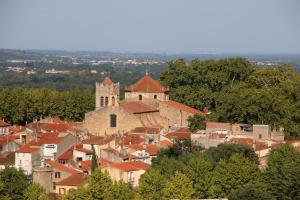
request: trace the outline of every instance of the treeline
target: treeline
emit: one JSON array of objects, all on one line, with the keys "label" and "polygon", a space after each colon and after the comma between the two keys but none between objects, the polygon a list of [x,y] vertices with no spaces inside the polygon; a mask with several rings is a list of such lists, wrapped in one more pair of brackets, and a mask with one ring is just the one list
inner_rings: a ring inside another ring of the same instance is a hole
[{"label": "treeline", "polygon": [[150,200],[161,199],[207,199],[228,198],[232,200],[244,199],[251,200],[259,199],[263,200],[280,199],[298,199],[300,196],[300,185],[299,181],[300,175],[300,153],[289,145],[284,145],[274,149],[270,152],[267,163],[268,165],[264,170],[260,170],[258,166],[258,160],[256,155],[252,148],[237,144],[222,144],[217,147],[213,147],[203,151],[187,151],[177,150],[173,148],[161,152],[154,162],[151,168],[141,177],[137,191],[137,195],[138,199]]},{"label": "treeline", "polygon": [[85,113],[94,109],[95,107],[95,100],[94,93],[90,90],[81,90],[77,89],[66,91],[60,91],[42,88],[19,88],[11,89],[5,88],[7,89],[0,89],[0,117],[6,121],[15,124],[25,124],[28,122],[32,122],[33,120],[43,118],[49,116],[59,117],[60,119],[72,121],[79,121],[83,120]]},{"label": "treeline", "polygon": [[204,151],[191,148],[176,146],[170,149],[162,151],[154,161],[153,166],[140,177],[138,188],[132,188],[127,184],[123,182],[113,182],[109,177],[107,173],[104,173],[99,170],[94,171],[87,181],[88,185],[70,193],[62,198],[66,200],[92,199],[119,200],[148,200],[191,199],[229,198],[229,200],[235,200],[244,199],[251,200],[298,199],[300,196],[300,185],[299,181],[300,175],[300,153],[295,150],[292,146],[284,145],[272,150],[268,159],[268,167],[263,170],[259,170],[257,156],[254,151],[250,147],[237,144],[222,144],[217,147],[214,147]]},{"label": "treeline", "polygon": [[[83,199],[96,200],[128,200],[132,199],[139,200],[199,199],[218,198],[227,198],[231,200],[245,199],[249,200],[300,199],[300,153],[293,147],[288,144],[275,148],[270,152],[267,162],[267,166],[264,170],[258,168],[258,158],[252,148],[238,144],[222,144],[217,147],[213,147],[203,151],[192,147],[188,147],[181,145],[177,145],[169,149],[161,151],[158,156],[153,162],[153,166],[144,173],[141,177],[137,188],[132,188],[129,184],[122,181],[112,181],[107,173],[96,168],[92,173],[92,175],[87,177],[87,185],[71,191],[66,195],[60,196],[59,199],[70,200],[79,200]],[[43,200],[50,200],[45,191],[39,184],[31,183],[22,171],[18,171],[14,168],[8,167],[0,172],[0,199],[11,200],[19,200],[23,199],[28,200],[38,199]]]},{"label": "treeline", "polygon": [[162,73],[160,78],[163,83],[171,89],[170,97],[175,100],[186,104],[195,108],[202,109],[207,105],[212,113],[209,118],[213,120],[255,124],[269,124],[274,128],[285,127],[286,138],[300,138],[300,74],[293,70],[292,66],[286,65],[274,68],[269,67],[265,68],[258,67],[243,58],[229,58],[231,59],[211,60],[193,60],[190,64],[182,59],[169,62],[166,70]]}]

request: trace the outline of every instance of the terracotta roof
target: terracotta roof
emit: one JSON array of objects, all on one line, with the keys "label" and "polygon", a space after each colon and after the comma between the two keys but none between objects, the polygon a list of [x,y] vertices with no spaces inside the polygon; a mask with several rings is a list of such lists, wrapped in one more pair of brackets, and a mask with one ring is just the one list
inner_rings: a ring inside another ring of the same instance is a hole
[{"label": "terracotta roof", "polygon": [[229,142],[233,143],[237,143],[247,145],[251,147],[254,147],[255,145],[255,150],[258,151],[265,149],[268,149],[268,144],[265,142],[260,141],[250,138],[231,138]]},{"label": "terracotta roof", "polygon": [[26,127],[24,126],[11,126],[10,129],[11,132],[16,133],[21,132],[26,130]]},{"label": "terracotta roof", "polygon": [[19,135],[5,135],[1,137],[0,138],[0,145],[3,145],[8,143],[9,142],[19,139]]},{"label": "terracotta roof", "polygon": [[161,103],[165,104],[179,110],[181,110],[185,112],[193,114],[197,114],[204,115],[204,112],[201,111],[188,106],[181,103],[176,102],[176,101],[169,100],[167,101],[161,101]]},{"label": "terracotta roof", "polygon": [[158,112],[159,111],[156,107],[143,103],[139,101],[131,101],[129,102],[124,102],[120,103],[120,107],[128,112],[135,114],[144,113],[154,112]]},{"label": "terracotta roof", "polygon": [[141,135],[137,134],[129,134],[131,135],[124,136],[123,140],[123,144],[125,145],[134,144],[142,144],[140,143],[144,142],[144,138]]},{"label": "terracotta roof", "polygon": [[44,160],[44,164],[45,163],[49,165],[53,168],[63,171],[64,171],[71,174],[78,174],[78,171],[75,170],[62,164],[55,161],[49,160]]},{"label": "terracotta roof", "polygon": [[125,87],[125,91],[128,92],[137,92],[154,93],[164,93],[169,91],[168,89],[164,87],[157,81],[153,79],[148,75],[146,75],[134,84],[127,87]]},{"label": "terracotta roof", "polygon": [[113,83],[111,79],[107,76],[106,76],[101,83],[104,85],[111,85]]},{"label": "terracotta roof", "polygon": [[6,153],[1,153],[0,156],[0,165],[15,165],[15,152],[4,152]]},{"label": "terracotta roof", "polygon": [[83,144],[89,144],[102,145],[107,144],[115,139],[115,135],[112,135],[108,136],[93,136],[89,138],[82,141]]},{"label": "terracotta roof", "polygon": [[61,160],[68,160],[73,159],[73,155],[72,151],[68,150],[66,151],[59,156],[58,159]]},{"label": "terracotta roof", "polygon": [[167,140],[162,140],[164,141],[160,141],[160,145],[162,146],[171,147],[174,145],[173,143]]},{"label": "terracotta roof", "polygon": [[129,162],[115,163],[111,163],[107,166],[109,166],[120,169],[122,171],[131,171],[146,170],[151,167],[150,166],[150,165],[139,161],[135,161],[133,162]]},{"label": "terracotta roof", "polygon": [[57,144],[64,138],[62,137],[58,137],[58,133],[44,133],[41,138],[37,141],[33,140],[26,144],[20,147],[20,149],[15,152],[19,153],[31,153],[35,151],[40,149],[40,147],[44,144]]},{"label": "terracotta roof", "polygon": [[170,138],[177,139],[190,139],[191,137],[191,133],[188,128],[181,128],[173,132],[169,132],[166,136],[166,137],[172,139]]},{"label": "terracotta roof", "polygon": [[87,149],[83,148],[83,144],[77,144],[73,146],[72,149],[75,150],[88,154],[92,154],[92,150]]},{"label": "terracotta roof", "polygon": [[157,155],[158,151],[159,153],[160,148],[157,146],[152,144],[144,145],[132,144],[128,144],[130,145],[124,145],[128,148],[141,151],[144,150],[150,154],[151,156],[156,155]]},{"label": "terracotta roof", "polygon": [[2,127],[6,127],[11,125],[2,120],[0,120],[0,126]]},{"label": "terracotta roof", "polygon": [[210,121],[207,121],[206,124],[206,128],[215,129],[219,129],[231,131],[232,127],[233,126],[229,123],[217,122]]},{"label": "terracotta roof", "polygon": [[139,133],[152,134],[159,134],[162,129],[163,128],[157,127],[137,127],[131,132],[135,133]]},{"label": "terracotta roof", "polygon": [[59,182],[58,182],[54,185],[67,186],[80,186],[84,185],[84,184],[86,180],[86,176],[83,174],[75,174],[73,175],[68,177]]}]

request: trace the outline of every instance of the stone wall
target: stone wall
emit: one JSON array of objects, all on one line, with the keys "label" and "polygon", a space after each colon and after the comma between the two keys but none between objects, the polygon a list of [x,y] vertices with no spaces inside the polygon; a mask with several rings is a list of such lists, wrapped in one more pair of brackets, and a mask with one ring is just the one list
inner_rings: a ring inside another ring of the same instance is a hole
[{"label": "stone wall", "polygon": [[[106,107],[98,110],[87,113],[86,114],[85,119],[83,123],[83,128],[93,135],[97,135],[102,136],[106,134],[123,133],[127,132],[136,127],[140,127],[143,125],[142,124],[138,118],[133,114],[129,113],[125,111],[119,107]],[[117,126],[115,127],[110,127],[110,115],[113,114],[117,115]]]},{"label": "stone wall", "polygon": [[[169,95],[164,93],[151,93],[135,92],[125,92],[125,100],[132,100],[136,101],[140,100],[139,97],[139,95],[142,95],[142,102],[145,99],[152,99],[154,100],[158,99],[156,100],[164,101],[169,99]],[[156,99],[155,98],[155,94],[156,95]]]},{"label": "stone wall", "polygon": [[188,124],[187,120],[189,116],[193,116],[193,114],[189,113],[186,112],[175,108],[166,104],[162,103],[160,103],[159,106],[160,115],[168,119],[169,120],[168,123],[169,127],[172,126],[187,127],[188,125]]}]

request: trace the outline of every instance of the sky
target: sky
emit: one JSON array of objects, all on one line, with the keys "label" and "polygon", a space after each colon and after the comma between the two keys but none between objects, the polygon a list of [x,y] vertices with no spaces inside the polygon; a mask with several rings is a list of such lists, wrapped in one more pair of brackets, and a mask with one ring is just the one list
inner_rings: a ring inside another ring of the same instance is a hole
[{"label": "sky", "polygon": [[79,50],[156,53],[284,53],[300,53],[300,0],[47,0],[0,0],[0,48],[17,49],[39,49],[70,50],[75,51]]}]

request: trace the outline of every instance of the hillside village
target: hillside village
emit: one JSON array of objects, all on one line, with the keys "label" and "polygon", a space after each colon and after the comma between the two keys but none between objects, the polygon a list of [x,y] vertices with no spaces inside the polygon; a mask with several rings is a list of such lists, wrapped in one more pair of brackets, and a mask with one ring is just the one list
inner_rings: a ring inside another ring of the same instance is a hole
[{"label": "hillside village", "polygon": [[[87,113],[83,122],[67,122],[54,117],[50,117],[29,123],[25,126],[14,126],[0,120],[0,168],[13,167],[20,169],[34,181],[44,187],[47,193],[58,195],[66,194],[70,191],[86,184],[86,177],[91,175],[93,154],[97,155],[97,162],[101,171],[107,171],[112,180],[122,180],[134,187],[138,186],[140,177],[151,165],[152,159],[158,155],[161,149],[166,149],[176,145],[177,141],[191,140],[193,145],[207,148],[224,143],[238,143],[248,145],[254,149],[259,158],[261,168],[266,167],[266,161],[269,151],[273,148],[285,143],[283,129],[271,130],[270,125],[244,124],[235,124],[210,121],[205,121],[206,129],[191,132],[188,127],[188,117],[196,115],[204,116],[209,114],[208,110],[201,111],[169,99],[169,90],[147,74],[135,83],[125,88],[125,99],[121,101],[119,95],[119,83],[114,83],[108,76],[96,84],[95,110]],[[292,141],[291,144],[300,151],[300,141]]]}]

